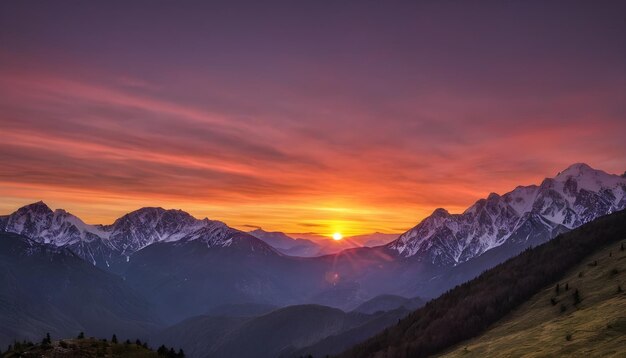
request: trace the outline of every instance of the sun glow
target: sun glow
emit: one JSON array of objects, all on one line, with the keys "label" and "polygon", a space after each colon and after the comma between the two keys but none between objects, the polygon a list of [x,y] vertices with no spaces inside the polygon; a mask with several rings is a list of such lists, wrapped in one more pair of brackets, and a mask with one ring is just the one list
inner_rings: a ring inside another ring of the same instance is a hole
[{"label": "sun glow", "polygon": [[342,239],[343,237],[343,235],[341,233],[337,232],[332,235],[333,240],[338,241]]}]

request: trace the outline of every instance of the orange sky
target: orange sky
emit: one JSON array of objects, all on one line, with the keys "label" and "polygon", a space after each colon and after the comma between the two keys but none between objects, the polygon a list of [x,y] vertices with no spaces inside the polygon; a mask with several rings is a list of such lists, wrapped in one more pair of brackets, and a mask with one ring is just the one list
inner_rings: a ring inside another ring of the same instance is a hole
[{"label": "orange sky", "polygon": [[[164,3],[142,12],[143,23],[125,9],[45,8],[37,9],[4,4],[0,16],[0,213],[9,213],[22,205],[43,199],[51,208],[64,208],[91,223],[108,223],[127,212],[147,205],[184,209],[195,216],[221,220],[239,229],[260,226],[267,230],[351,235],[374,232],[403,232],[440,206],[457,213],[490,192],[506,193],[517,185],[537,183],[578,161],[615,174],[626,170],[626,109],[626,55],[623,44],[624,23],[616,10],[572,8],[569,15],[558,9],[498,9],[497,15],[426,5],[415,18],[413,9],[360,9],[361,17],[352,16],[354,9],[336,9],[327,19],[325,11],[310,9],[294,18],[273,11],[267,18],[238,14],[212,18],[212,14],[182,8],[174,16]],[[311,26],[323,17],[325,26]]]}]

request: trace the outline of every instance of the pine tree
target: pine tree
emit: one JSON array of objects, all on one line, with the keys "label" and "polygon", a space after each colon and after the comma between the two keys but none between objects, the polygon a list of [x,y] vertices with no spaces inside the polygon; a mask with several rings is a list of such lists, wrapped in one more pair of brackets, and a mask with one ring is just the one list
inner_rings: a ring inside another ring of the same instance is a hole
[{"label": "pine tree", "polygon": [[46,333],[46,335],[42,340],[42,345],[47,345],[51,344],[51,338],[49,333]]},{"label": "pine tree", "polygon": [[135,344],[139,346],[143,345],[142,344],[142,342],[138,339],[137,338]]},{"label": "pine tree", "polygon": [[581,301],[580,295],[578,289],[576,289],[573,294],[574,305],[578,305]]},{"label": "pine tree", "polygon": [[167,349],[164,345],[161,345],[157,350],[158,355],[163,356],[167,355],[168,350]]},{"label": "pine tree", "polygon": [[560,287],[559,283],[557,283],[555,289],[556,294],[558,295],[560,292]]},{"label": "pine tree", "polygon": [[570,284],[566,283],[565,288],[566,291],[570,290],[569,289],[569,285]]},{"label": "pine tree", "polygon": [[178,358],[184,358],[185,356],[184,352],[182,348],[180,348],[178,352]]},{"label": "pine tree", "polygon": [[84,337],[84,332],[81,331],[77,337],[77,339],[84,339],[85,335]]},{"label": "pine tree", "polygon": [[115,334],[114,333],[111,339],[111,342],[115,344],[119,343],[118,342],[117,338]]}]

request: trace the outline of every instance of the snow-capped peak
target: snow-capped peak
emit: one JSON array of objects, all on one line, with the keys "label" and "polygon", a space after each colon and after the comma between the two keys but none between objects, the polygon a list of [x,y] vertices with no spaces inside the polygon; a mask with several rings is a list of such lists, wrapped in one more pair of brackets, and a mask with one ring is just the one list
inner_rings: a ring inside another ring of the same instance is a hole
[{"label": "snow-capped peak", "polygon": [[181,210],[168,210],[158,207],[145,207],[129,213],[119,218],[112,225],[88,225],[75,216],[62,209],[52,210],[41,201],[23,207],[11,214],[1,218],[0,229],[24,235],[38,242],[68,247],[87,260],[96,264],[95,256],[128,255],[154,243],[165,242],[178,242],[201,241],[210,247],[219,246],[229,246],[239,238],[253,238],[221,222],[207,219],[198,219]]},{"label": "snow-capped peak", "polygon": [[4,230],[10,232],[21,234],[39,242],[54,244],[58,246],[62,246],[75,243],[81,241],[91,241],[104,233],[101,230],[94,226],[86,224],[77,217],[61,209],[53,211],[42,201],[40,201],[20,208],[15,212],[8,216]]},{"label": "snow-capped peak", "polygon": [[[437,209],[430,216],[389,244],[388,247],[404,257],[416,256],[427,257],[435,264],[458,264],[503,244],[518,231],[524,229],[542,227],[543,233],[556,233],[563,230],[571,229],[603,215],[626,208],[626,178],[594,169],[583,163],[577,163],[568,167],[554,178],[546,178],[540,185],[520,186],[501,196],[493,192],[485,199],[480,199],[461,214],[450,214],[443,209]],[[529,220],[533,220],[533,225],[523,225]]]}]

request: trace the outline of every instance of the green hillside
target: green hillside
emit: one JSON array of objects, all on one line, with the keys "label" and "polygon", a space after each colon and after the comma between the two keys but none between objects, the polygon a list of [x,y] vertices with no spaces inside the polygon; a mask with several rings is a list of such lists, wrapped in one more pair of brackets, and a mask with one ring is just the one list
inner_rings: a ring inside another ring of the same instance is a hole
[{"label": "green hillside", "polygon": [[[560,291],[556,292],[556,283],[546,288],[479,337],[463,343],[447,353],[443,357],[484,357],[488,356],[529,357],[565,356],[622,357],[626,354],[626,267],[626,251],[622,250],[623,244],[614,244],[590,256],[579,265],[569,271],[563,279],[558,281]],[[574,304],[574,292],[579,291],[580,303]]]}]

